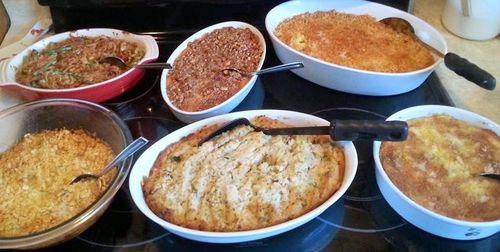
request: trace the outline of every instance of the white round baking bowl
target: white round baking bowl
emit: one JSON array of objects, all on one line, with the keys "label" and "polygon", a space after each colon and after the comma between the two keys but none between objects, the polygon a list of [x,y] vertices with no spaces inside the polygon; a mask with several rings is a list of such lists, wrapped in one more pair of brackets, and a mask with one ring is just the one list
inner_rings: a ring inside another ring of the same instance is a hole
[{"label": "white round baking bowl", "polygon": [[140,210],[151,220],[173,233],[185,238],[198,241],[214,243],[232,243],[250,241],[264,238],[276,235],[287,231],[297,227],[311,220],[319,215],[336,202],[347,190],[354,178],[357,168],[357,154],[353,143],[349,141],[341,141],[337,143],[344,148],[344,153],[346,161],[343,180],[339,189],[329,198],[319,206],[303,215],[288,221],[275,225],[269,227],[246,231],[232,232],[213,232],[196,230],[187,228],[173,224],[161,218],[152,212],[145,201],[142,188],[142,182],[144,177],[148,176],[151,169],[159,153],[168,146],[180,140],[181,138],[197,131],[206,125],[219,124],[243,117],[250,119],[261,115],[280,120],[290,125],[299,126],[311,126],[315,125],[320,126],[329,125],[328,121],[314,116],[297,112],[280,110],[254,110],[231,113],[208,118],[188,125],[162,138],[144,152],[135,163],[131,172],[129,180],[129,186],[131,195],[134,202]]},{"label": "white round baking bowl", "polygon": [[[439,214],[425,208],[408,197],[394,185],[383,168],[379,154],[381,142],[376,140],[373,147],[373,155],[375,160],[376,170],[375,169],[377,184],[382,194],[389,204],[398,214],[414,225],[423,230],[438,236],[458,240],[472,240],[479,239],[490,236],[500,231],[500,220],[481,222],[465,221],[452,218]],[[426,117],[438,114],[446,114],[456,119],[464,121],[476,126],[491,130],[500,136],[500,126],[494,122],[477,114],[464,110],[453,107],[437,105],[422,105],[408,108],[400,111],[390,116],[387,120],[407,120],[422,117]]]}]

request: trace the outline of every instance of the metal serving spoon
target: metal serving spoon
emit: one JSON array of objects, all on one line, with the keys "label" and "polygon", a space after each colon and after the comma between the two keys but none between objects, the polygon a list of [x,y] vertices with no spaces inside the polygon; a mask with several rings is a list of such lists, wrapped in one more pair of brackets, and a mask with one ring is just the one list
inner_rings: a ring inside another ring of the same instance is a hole
[{"label": "metal serving spoon", "polygon": [[454,53],[450,53],[444,54],[421,40],[415,35],[415,31],[411,24],[405,19],[394,17],[390,17],[379,20],[383,24],[387,25],[396,31],[406,34],[412,37],[421,44],[440,57],[444,58],[445,65],[457,74],[485,89],[492,90],[496,87],[496,79],[490,74],[476,65]]},{"label": "metal serving spoon", "polygon": [[[127,65],[121,58],[112,56],[107,57],[103,58],[98,62],[101,63],[105,63],[116,66],[122,69],[126,69]],[[171,69],[172,67],[170,64],[166,63],[142,63],[144,64],[139,64],[132,66],[133,68],[152,69]]]},{"label": "metal serving spoon", "polygon": [[495,179],[500,181],[500,174],[498,173],[485,172],[478,174],[481,176],[490,178]]},{"label": "metal serving spoon", "polygon": [[391,141],[402,141],[406,139],[408,135],[408,124],[404,121],[388,121],[366,120],[335,120],[331,121],[329,126],[294,127],[284,128],[265,128],[254,125],[246,118],[239,118],[227,123],[201,140],[198,145],[200,145],[219,135],[240,125],[247,125],[258,131],[262,132],[267,135],[329,135],[334,140],[340,141],[347,140],[347,141],[362,140]]},{"label": "metal serving spoon", "polygon": [[[251,76],[257,74],[257,75],[270,73],[288,70],[298,68],[302,68],[304,67],[302,62],[293,62],[291,63],[283,64],[253,72],[246,72],[242,70],[235,68],[226,68],[221,70],[226,74],[230,71],[235,71],[243,75]],[[168,63],[144,63],[142,64],[134,65],[133,68],[154,69],[172,69],[172,65]],[[103,58],[98,62],[103,63],[107,63],[111,65],[114,65],[122,69],[125,69],[127,65],[122,59],[118,57],[111,56]]]},{"label": "metal serving spoon", "polygon": [[303,68],[304,66],[302,62],[291,62],[293,63],[288,63],[275,66],[267,68],[252,72],[246,72],[242,70],[235,68],[226,68],[221,70],[224,74],[228,74],[229,71],[234,71],[246,76],[250,76],[264,74],[282,71],[294,69],[299,68]]},{"label": "metal serving spoon", "polygon": [[73,184],[79,182],[83,180],[93,179],[97,179],[110,171],[118,164],[123,161],[130,156],[140,149],[149,142],[146,138],[142,137],[140,137],[134,141],[126,147],[100,172],[98,174],[94,174],[86,173],[79,175],[73,179],[69,184]]}]

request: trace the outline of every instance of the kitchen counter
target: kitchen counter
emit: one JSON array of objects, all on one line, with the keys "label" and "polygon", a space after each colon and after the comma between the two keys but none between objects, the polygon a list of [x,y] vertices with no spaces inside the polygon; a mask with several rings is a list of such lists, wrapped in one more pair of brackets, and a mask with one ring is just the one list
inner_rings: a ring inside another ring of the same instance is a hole
[{"label": "kitchen counter", "polygon": [[[415,0],[413,8],[415,15],[423,19],[436,28],[444,37],[448,45],[448,50],[457,54],[467,59],[489,72],[498,79],[500,79],[500,68],[498,64],[498,60],[500,55],[500,37],[486,41],[474,41],[463,39],[449,32],[441,23],[441,14],[446,0]],[[481,88],[459,76],[441,64],[436,70],[436,72],[452,100],[456,106],[468,110],[475,112],[491,119],[497,123],[500,123],[500,88],[498,87],[493,91],[489,91]],[[50,17],[50,13],[48,8],[39,6],[36,0],[3,0],[5,6],[10,15],[11,23],[11,27],[0,47],[0,48],[20,39],[26,34],[35,22],[41,18]],[[0,92],[0,109],[14,104],[21,101],[4,93]]]},{"label": "kitchen counter", "polygon": [[494,76],[497,80],[497,87],[493,92],[482,88],[470,82],[447,68],[443,62],[436,70],[436,72],[456,107],[472,111],[489,118],[497,123],[500,123],[500,84],[498,83],[500,80],[500,37],[485,41],[474,41],[461,38],[448,31],[443,25],[441,21],[441,14],[445,4],[446,0],[415,0],[414,10],[414,14],[429,23],[442,34],[447,43],[449,52],[453,52],[479,66]]}]

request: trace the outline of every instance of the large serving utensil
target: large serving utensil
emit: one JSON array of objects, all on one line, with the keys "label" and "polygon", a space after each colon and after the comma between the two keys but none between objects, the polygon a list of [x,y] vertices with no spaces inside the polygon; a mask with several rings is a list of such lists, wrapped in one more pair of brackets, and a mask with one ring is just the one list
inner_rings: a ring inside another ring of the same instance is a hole
[{"label": "large serving utensil", "polygon": [[[283,64],[252,72],[247,72],[237,68],[225,68],[220,70],[225,74],[227,74],[232,71],[240,73],[241,75],[250,76],[270,73],[288,70],[299,68],[303,68],[304,66],[302,62],[293,62],[291,63]],[[108,56],[98,61],[101,63],[105,63],[116,66],[122,69],[126,69],[127,65],[121,58],[113,56]],[[134,68],[155,69],[171,69],[172,65],[168,63],[145,63],[139,64],[133,66]]]},{"label": "large serving utensil", "polygon": [[146,138],[140,137],[127,146],[102,170],[98,174],[94,174],[86,173],[79,175],[72,180],[70,184],[78,183],[79,182],[85,180],[93,179],[97,179],[102,176],[106,174],[114,168],[118,164],[123,161],[130,156],[140,149],[149,142]]},{"label": "large serving utensil", "polygon": [[457,74],[485,89],[492,90],[496,87],[496,79],[490,74],[481,68],[456,54],[449,52],[445,54],[436,49],[423,41],[415,35],[415,31],[411,24],[407,20],[396,17],[387,17],[378,21],[386,25],[387,25],[396,31],[411,36],[418,42],[438,56],[444,59],[445,66]]},{"label": "large serving utensil", "polygon": [[254,130],[262,132],[267,135],[329,135],[333,140],[340,141],[368,140],[383,141],[401,141],[406,140],[408,133],[408,124],[404,121],[388,121],[366,120],[332,120],[329,126],[294,127],[278,128],[265,128],[254,125],[246,118],[239,118],[225,124],[221,127],[200,141],[199,144],[200,145],[219,135],[236,127],[242,125],[247,125],[253,128]]}]

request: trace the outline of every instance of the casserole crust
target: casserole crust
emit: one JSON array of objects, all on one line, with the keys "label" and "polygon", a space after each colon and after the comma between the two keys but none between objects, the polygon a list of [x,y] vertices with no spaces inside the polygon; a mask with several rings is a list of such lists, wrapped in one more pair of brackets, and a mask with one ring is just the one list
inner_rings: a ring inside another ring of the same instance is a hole
[{"label": "casserole crust", "polygon": [[478,175],[483,171],[500,173],[500,137],[490,130],[482,129],[445,115],[433,116],[409,120],[409,138],[403,142],[385,142],[381,144],[380,155],[383,168],[393,183],[407,196],[427,209],[452,218],[469,221],[492,221],[500,219],[500,182]]},{"label": "casserole crust", "polygon": [[64,222],[79,214],[97,200],[111,182],[116,172],[115,170],[96,180],[83,181],[70,185],[71,180],[76,176],[85,173],[95,173],[101,170],[115,155],[108,144],[83,130],[70,130],[62,129],[45,131],[39,133],[27,134],[12,147],[4,153],[0,153],[0,187],[2,191],[0,195],[0,237],[11,237],[27,235],[48,229]]},{"label": "casserole crust", "polygon": [[[339,188],[343,179],[345,164],[343,149],[334,143],[326,136],[267,136],[260,132],[255,132],[250,126],[239,126],[205,143],[198,148],[197,143],[220,126],[211,124],[169,146],[160,153],[148,177],[143,179],[143,190],[146,203],[155,214],[171,223],[192,229],[221,232],[251,230],[275,225],[305,214],[324,202]],[[281,122],[265,117],[258,117],[252,122],[258,125],[268,127],[284,126]]]},{"label": "casserole crust", "polygon": [[357,15],[332,11],[319,11],[312,13],[305,13],[284,20],[276,27],[274,34],[283,42],[289,46],[305,54],[327,62],[363,70],[382,72],[408,72],[426,68],[434,63],[433,57],[429,51],[410,36],[397,32],[383,24],[376,21],[374,17],[367,15]]}]

